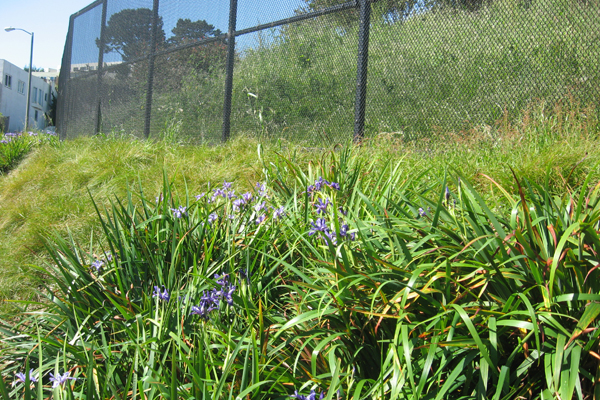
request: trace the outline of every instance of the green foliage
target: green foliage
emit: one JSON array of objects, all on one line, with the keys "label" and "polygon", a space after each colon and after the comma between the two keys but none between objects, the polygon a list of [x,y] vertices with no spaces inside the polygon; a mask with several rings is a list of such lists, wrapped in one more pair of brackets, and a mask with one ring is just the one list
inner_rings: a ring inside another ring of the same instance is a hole
[{"label": "green foliage", "polygon": [[27,134],[7,133],[3,135],[0,141],[0,175],[5,174],[14,169],[23,158],[31,151],[34,146],[46,143],[57,143],[58,139],[55,134],[38,133],[34,132],[30,132]]},{"label": "green foliage", "polygon": [[46,115],[46,118],[50,126],[56,126],[57,105],[58,103],[56,95],[52,92],[50,94],[50,103],[49,110]]},{"label": "green foliage", "polygon": [[209,24],[204,20],[192,21],[186,18],[187,19],[179,19],[176,25],[172,30],[173,36],[168,39],[168,42],[179,45],[188,43],[193,40],[200,40],[212,37],[220,36],[222,33],[220,30],[215,28],[213,24]]},{"label": "green foliage", "polygon": [[[40,67],[39,68],[34,66],[33,65],[32,72],[45,72],[44,68]],[[28,72],[29,70],[29,65],[28,67],[27,65],[23,67],[24,70]]]},{"label": "green foliage", "polygon": [[[199,72],[209,72],[224,68],[227,52],[225,40],[223,39],[218,41],[189,48],[182,52],[178,52],[170,54],[166,63],[162,64],[158,72],[160,76],[156,83],[160,85],[165,80],[173,80],[180,82],[191,70]],[[203,20],[192,21],[189,19],[179,19],[176,25],[172,30],[173,36],[168,39],[165,45],[183,46],[201,40],[222,35],[223,33],[212,25]]]},{"label": "green foliage", "polygon": [[[104,53],[116,52],[120,54],[125,62],[147,55],[150,49],[152,34],[152,10],[147,8],[139,8],[135,9],[125,9],[111,15],[105,28],[104,47]],[[159,17],[157,23],[157,43],[163,43],[165,40],[162,17]],[[99,48],[102,44],[100,38],[96,38],[96,43]]]},{"label": "green foliage", "polygon": [[[265,183],[244,206],[235,202],[244,197],[224,183],[203,195],[183,184],[177,188],[164,177],[161,191],[149,194],[141,187],[97,210],[102,233],[85,244],[74,239],[57,237],[48,243],[50,280],[45,286],[46,303],[22,303],[22,315],[2,324],[4,381],[10,381],[14,373],[34,368],[39,399],[50,394],[48,374],[68,371],[79,379],[53,391],[56,396],[176,398],[284,398],[295,391],[306,395],[312,389],[328,398],[368,399],[551,398],[585,398],[593,394],[597,368],[599,279],[597,254],[600,249],[600,184],[590,173],[581,185],[559,194],[547,182],[513,178],[517,188],[513,193],[489,177],[498,194],[493,206],[458,172],[451,170],[432,179],[426,170],[410,169],[403,159],[382,163],[353,149],[340,149],[303,168],[296,155],[267,160],[259,146]],[[206,319],[192,314],[211,290],[223,287],[223,278],[236,285],[230,305],[225,300]],[[16,383],[7,396],[19,397],[27,385]],[[171,297],[167,300],[153,295],[166,289]],[[284,219],[275,211],[284,206]]]},{"label": "green foliage", "polygon": [[[413,14],[400,22],[374,17],[371,25],[366,120],[366,132],[369,137],[387,131],[402,135],[407,139],[426,138],[450,131],[466,133],[487,126],[494,129],[508,117],[510,123],[520,120],[541,102],[546,104],[550,113],[556,102],[574,100],[583,107],[597,108],[599,84],[595,66],[600,58],[600,47],[588,38],[588,31],[597,29],[598,3],[561,0],[527,1],[502,1],[484,2],[476,13],[462,7],[439,7]],[[353,130],[356,79],[357,24],[353,23],[341,28],[326,18],[317,18],[257,34],[255,45],[239,53],[236,61],[233,85],[232,131],[275,137],[293,137],[313,144],[332,143],[349,139]],[[154,97],[160,127],[174,114],[163,110],[179,109],[194,117],[194,123],[184,123],[183,132],[192,137],[202,130],[202,136],[218,139],[221,126],[212,121],[215,116],[221,119],[223,71],[216,68],[212,74],[188,74],[182,82],[196,89],[183,92],[164,91]],[[328,15],[342,17],[351,11]],[[384,2],[376,2],[372,7],[380,7]]]}]

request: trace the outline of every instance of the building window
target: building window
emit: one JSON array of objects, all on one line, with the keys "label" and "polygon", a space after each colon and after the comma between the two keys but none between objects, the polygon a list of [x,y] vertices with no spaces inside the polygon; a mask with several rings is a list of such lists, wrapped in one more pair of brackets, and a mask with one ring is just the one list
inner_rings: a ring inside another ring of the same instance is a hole
[{"label": "building window", "polygon": [[47,103],[48,99],[48,95],[46,92],[44,96],[44,101],[46,101]]},{"label": "building window", "polygon": [[4,85],[8,88],[10,89],[12,86],[12,76],[7,74],[5,74],[4,81]]},{"label": "building window", "polygon": [[35,110],[34,114],[34,118],[35,122],[38,122],[38,110]]},{"label": "building window", "polygon": [[32,100],[31,100],[34,104],[35,102],[36,104],[37,94],[38,89],[34,87],[33,89]]},{"label": "building window", "polygon": [[43,105],[43,97],[44,95],[41,89],[40,89],[38,97],[38,104]]},{"label": "building window", "polygon": [[25,92],[25,82],[20,80],[18,82],[18,93],[23,94],[24,96]]}]

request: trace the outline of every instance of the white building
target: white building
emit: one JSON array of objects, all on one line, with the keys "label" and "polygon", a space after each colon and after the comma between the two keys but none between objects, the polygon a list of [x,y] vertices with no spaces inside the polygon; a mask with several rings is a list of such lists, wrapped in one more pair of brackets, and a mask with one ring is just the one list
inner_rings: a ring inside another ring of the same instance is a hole
[{"label": "white building", "polygon": [[[5,126],[5,130],[12,132],[24,131],[25,121],[28,80],[28,72],[17,66],[3,59],[0,59],[0,76],[2,80],[0,87],[0,112],[4,118]],[[52,93],[56,96],[56,91],[51,83],[47,83],[44,79],[32,76],[31,89],[31,95],[29,115],[29,129],[44,129],[48,124],[44,115],[50,110],[51,97]]]},{"label": "white building", "polygon": [[60,69],[49,68],[45,68],[44,72],[32,72],[32,75],[36,77],[41,78],[48,83],[52,83],[53,86],[56,86],[58,84],[58,80],[60,73]]}]

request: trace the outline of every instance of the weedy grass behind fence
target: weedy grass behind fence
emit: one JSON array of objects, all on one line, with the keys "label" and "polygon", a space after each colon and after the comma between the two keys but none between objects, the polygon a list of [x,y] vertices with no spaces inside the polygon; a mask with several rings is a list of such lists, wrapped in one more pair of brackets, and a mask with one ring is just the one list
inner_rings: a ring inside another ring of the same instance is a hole
[{"label": "weedy grass behind fence", "polygon": [[[597,31],[598,3],[593,1],[548,0],[527,2],[507,0],[488,2],[478,11],[444,9],[416,12],[405,20],[393,22],[373,17],[369,42],[369,67],[365,133],[369,137],[386,132],[398,133],[406,138],[427,138],[439,132],[458,132],[485,125],[492,127],[507,115],[510,122],[518,121],[526,111],[542,101],[551,107],[559,100],[571,96],[585,106],[597,107],[598,101],[600,47],[590,32]],[[250,43],[238,49],[233,85],[232,132],[259,133],[265,138],[282,137],[303,140],[312,145],[330,144],[350,139],[353,132],[358,24],[341,25],[335,14],[284,26],[276,31],[262,31],[255,41],[242,35],[239,43]],[[177,90],[158,90],[154,99],[156,124],[160,129],[171,118],[180,119],[182,132],[200,140],[219,140],[221,128],[224,70],[216,68],[210,72],[192,72],[183,76]]]},{"label": "weedy grass behind fence", "polygon": [[[598,367],[598,251],[600,247],[600,185],[591,173],[580,186],[559,194],[547,184],[514,177],[515,193],[489,178],[510,208],[503,210],[493,208],[466,179],[452,170],[430,181],[393,159],[383,166],[356,156],[352,150],[340,150],[302,168],[286,157],[263,161],[263,178],[254,191],[241,193],[227,181],[202,194],[163,179],[162,191],[149,193],[142,187],[98,210],[104,239],[87,243],[59,236],[49,243],[51,277],[44,292],[50,302],[34,304],[23,303],[19,323],[2,322],[4,383],[33,367],[35,396],[100,398],[279,398],[308,396],[310,391],[327,399],[350,398],[422,399],[473,398],[584,398],[595,393]],[[5,398],[17,397],[28,390],[23,382],[5,388]]]}]

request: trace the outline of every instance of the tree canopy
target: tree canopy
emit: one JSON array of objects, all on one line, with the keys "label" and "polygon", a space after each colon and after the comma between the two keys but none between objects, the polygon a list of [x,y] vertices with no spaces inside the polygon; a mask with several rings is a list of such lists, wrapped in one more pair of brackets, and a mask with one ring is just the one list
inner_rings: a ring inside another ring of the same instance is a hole
[{"label": "tree canopy", "polygon": [[[105,31],[104,53],[116,52],[120,54],[125,62],[136,58],[141,57],[149,52],[152,36],[152,10],[147,8],[140,8],[136,9],[126,9],[114,14],[109,18]],[[165,42],[165,36],[162,17],[159,17],[157,23],[157,47]],[[100,39],[96,39],[96,43],[100,48],[101,44]]]},{"label": "tree canopy", "polygon": [[223,34],[220,30],[215,28],[214,25],[207,23],[207,21],[203,20],[192,21],[186,18],[187,19],[179,19],[176,25],[172,30],[173,36],[168,39],[167,43],[177,45],[204,39],[208,37],[215,37]]}]

